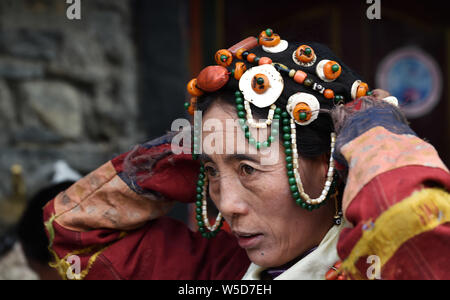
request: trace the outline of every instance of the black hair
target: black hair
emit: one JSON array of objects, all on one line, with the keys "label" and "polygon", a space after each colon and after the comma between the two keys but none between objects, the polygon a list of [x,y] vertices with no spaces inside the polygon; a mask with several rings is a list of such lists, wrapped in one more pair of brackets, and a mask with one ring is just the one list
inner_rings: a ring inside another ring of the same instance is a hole
[{"label": "black hair", "polygon": [[17,226],[17,235],[25,255],[28,259],[32,259],[43,264],[47,264],[52,259],[48,250],[48,244],[49,242],[44,229],[43,212],[43,208],[46,204],[60,193],[70,187],[75,182],[71,181],[67,181],[49,186],[39,191],[30,199],[24,212]]}]

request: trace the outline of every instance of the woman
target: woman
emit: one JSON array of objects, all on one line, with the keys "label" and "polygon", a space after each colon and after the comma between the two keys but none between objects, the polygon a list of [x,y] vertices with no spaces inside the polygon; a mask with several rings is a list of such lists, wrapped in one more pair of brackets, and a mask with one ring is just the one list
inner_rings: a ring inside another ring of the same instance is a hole
[{"label": "woman", "polygon": [[[383,91],[369,92],[368,86],[324,46],[313,43],[288,43],[268,28],[256,38],[249,38],[226,50],[219,50],[215,56],[217,65],[205,68],[187,87],[192,97],[186,106],[190,113],[203,112],[199,123],[194,116],[193,160],[190,154],[174,154],[190,148],[186,139],[177,146],[173,134],[140,146],[114,159],[81,180],[46,206],[44,217],[56,266],[63,277],[74,279],[310,279],[378,278],[391,279],[416,278],[450,278],[449,257],[435,254],[449,252],[450,176],[433,147],[416,137],[399,111]],[[182,224],[163,216],[175,201],[195,202],[199,229],[195,234]],[[209,198],[221,212],[213,225],[209,224],[207,204]],[[223,216],[231,229],[231,234],[220,230]],[[231,119],[238,128],[226,126]],[[368,258],[378,264],[367,264]]]}]

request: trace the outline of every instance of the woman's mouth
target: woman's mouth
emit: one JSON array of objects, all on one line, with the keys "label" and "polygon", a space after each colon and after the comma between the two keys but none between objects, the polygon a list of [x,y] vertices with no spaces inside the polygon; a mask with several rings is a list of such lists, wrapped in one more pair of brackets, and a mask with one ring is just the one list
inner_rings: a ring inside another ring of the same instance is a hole
[{"label": "woman's mouth", "polygon": [[238,239],[238,243],[241,248],[252,248],[256,247],[258,243],[260,243],[263,237],[263,234],[259,233],[247,233],[237,232],[233,232],[237,238]]}]

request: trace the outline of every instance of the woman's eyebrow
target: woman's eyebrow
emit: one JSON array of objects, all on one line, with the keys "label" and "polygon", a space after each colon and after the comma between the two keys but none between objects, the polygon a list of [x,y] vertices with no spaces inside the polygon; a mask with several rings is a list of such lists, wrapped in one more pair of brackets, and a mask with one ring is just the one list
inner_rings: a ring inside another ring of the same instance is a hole
[{"label": "woman's eyebrow", "polygon": [[212,158],[208,155],[204,153],[199,154],[199,157],[198,157],[201,162],[213,162]]},{"label": "woman's eyebrow", "polygon": [[225,160],[226,162],[233,161],[238,161],[247,160],[255,163],[259,163],[260,161],[260,159],[255,157],[244,154],[231,154],[225,156]]}]

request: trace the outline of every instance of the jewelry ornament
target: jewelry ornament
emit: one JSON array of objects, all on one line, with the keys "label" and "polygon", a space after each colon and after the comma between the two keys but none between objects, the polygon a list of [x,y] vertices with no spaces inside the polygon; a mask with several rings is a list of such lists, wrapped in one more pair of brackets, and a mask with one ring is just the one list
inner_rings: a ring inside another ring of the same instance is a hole
[{"label": "jewelry ornament", "polygon": [[295,63],[303,67],[309,67],[313,66],[317,59],[317,58],[314,51],[310,46],[306,45],[302,45],[297,48],[297,50],[293,52],[292,58]]},{"label": "jewelry ornament", "polygon": [[[268,107],[275,103],[282,93],[284,86],[284,82],[280,73],[270,64],[266,64],[254,67],[253,67],[246,71],[241,77],[239,81],[239,88],[242,93],[245,100],[260,108]],[[262,80],[258,78],[263,78]]]},{"label": "jewelry ornament", "polygon": [[314,95],[306,93],[299,92],[299,93],[294,94],[288,99],[288,103],[286,109],[289,114],[296,124],[303,126],[307,125],[311,123],[318,118],[320,106],[318,99]]},{"label": "jewelry ornament", "polygon": [[340,65],[337,62],[329,60],[322,60],[317,64],[316,69],[316,73],[319,77],[322,80],[326,82],[332,82],[334,81],[341,75],[342,69]]}]

